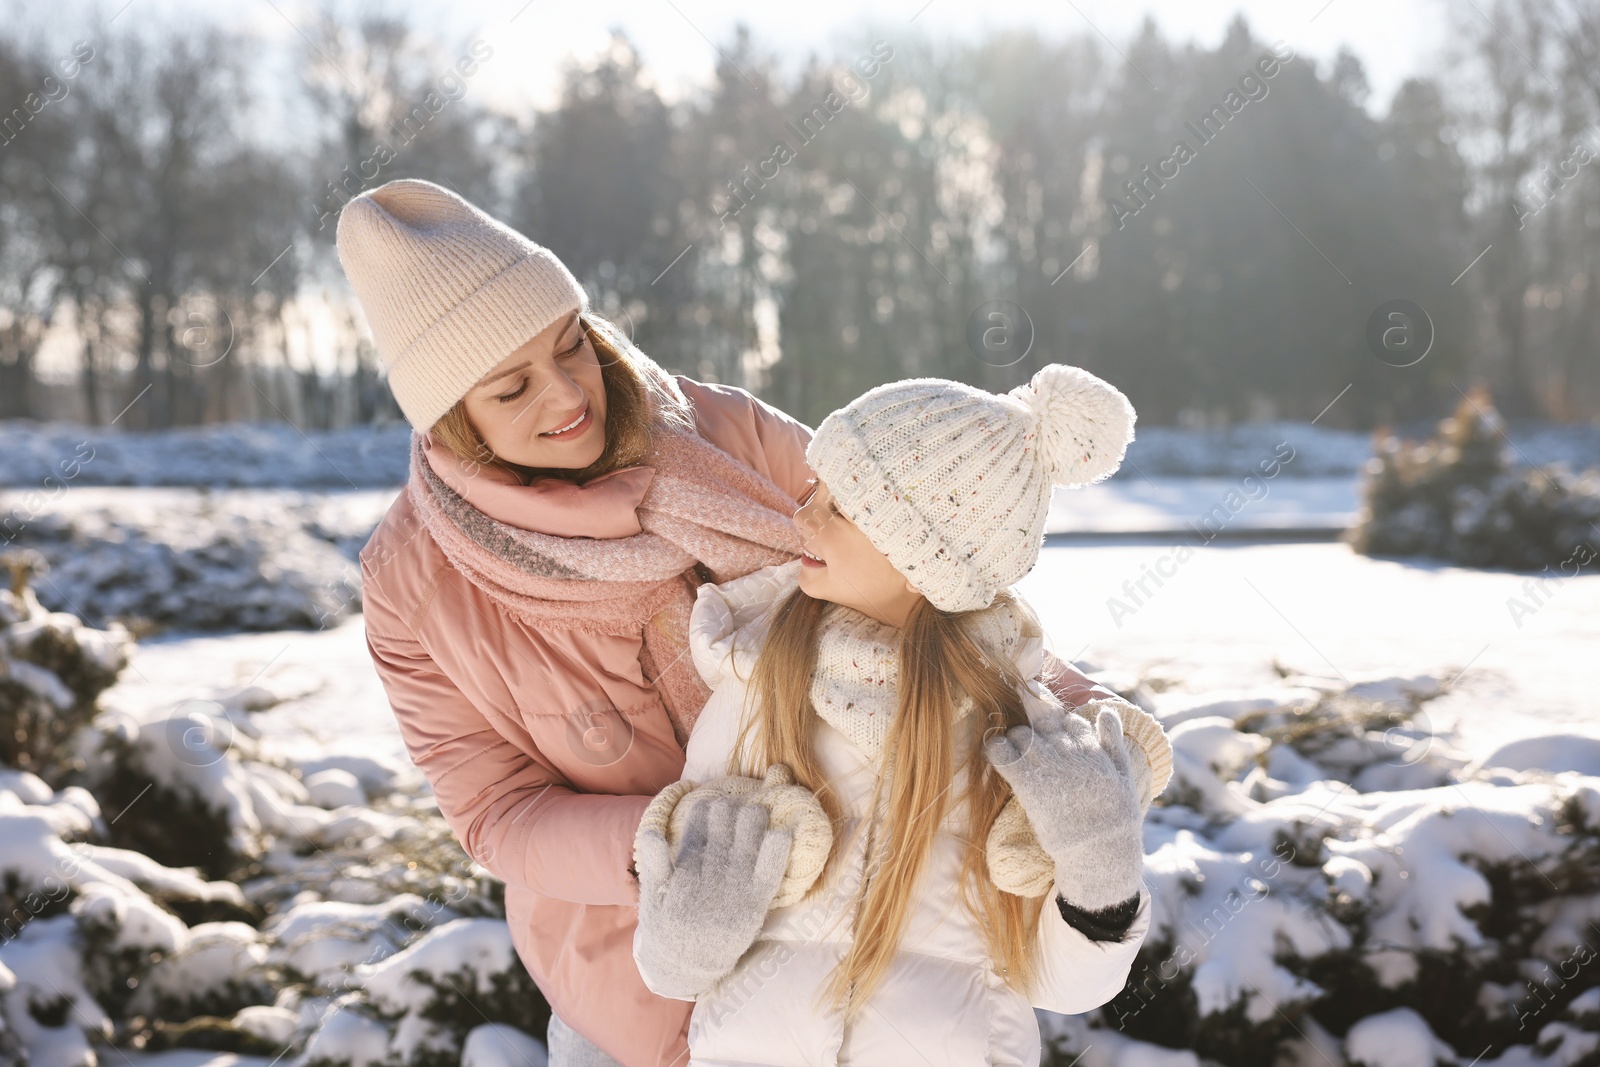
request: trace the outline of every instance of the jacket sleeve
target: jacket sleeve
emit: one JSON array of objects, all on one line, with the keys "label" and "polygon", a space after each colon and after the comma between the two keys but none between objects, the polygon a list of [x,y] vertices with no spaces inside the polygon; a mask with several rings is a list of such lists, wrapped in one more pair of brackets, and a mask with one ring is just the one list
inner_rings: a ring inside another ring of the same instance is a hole
[{"label": "jacket sleeve", "polygon": [[542,895],[582,904],[637,906],[639,890],[629,874],[634,834],[649,797],[575,793],[553,767],[531,756],[504,737],[439,669],[417,639],[379,634],[368,627],[368,647],[411,758],[431,784],[442,815],[469,854],[502,881],[527,888]]},{"label": "jacket sleeve", "polygon": [[706,439],[768,478],[795,500],[799,499],[812,475],[804,454],[814,431],[740,387],[701,383],[679,374],[677,382],[694,407],[697,426]]},{"label": "jacket sleeve", "polygon": [[1141,881],[1139,909],[1123,942],[1093,940],[1066,923],[1056,902],[1057,891],[1053,885],[1042,901],[1038,939],[1038,965],[1035,985],[1030,999],[1033,1006],[1063,1014],[1079,1014],[1095,1009],[1115,998],[1126,986],[1132,966],[1151,924],[1151,895],[1147,884]]}]

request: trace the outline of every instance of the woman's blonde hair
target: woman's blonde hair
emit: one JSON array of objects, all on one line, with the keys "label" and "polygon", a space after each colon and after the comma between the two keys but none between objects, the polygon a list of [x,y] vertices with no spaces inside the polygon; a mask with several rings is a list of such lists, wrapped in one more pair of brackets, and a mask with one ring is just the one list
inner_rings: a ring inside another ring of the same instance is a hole
[{"label": "woman's blonde hair", "polygon": [[[886,973],[906,927],[918,883],[949,804],[957,741],[965,741],[967,842],[960,875],[965,906],[981,928],[998,971],[1011,987],[1025,994],[1035,978],[1035,945],[1041,901],[999,891],[988,876],[984,847],[990,826],[1013,793],[982,752],[983,737],[1029,721],[1017,688],[1025,681],[1009,658],[986,656],[960,623],[963,613],[945,612],[920,598],[901,630],[897,703],[884,747],[884,773],[879,776],[867,812],[876,811],[885,782],[890,793],[885,833],[870,844],[862,893],[849,950],[822,991],[849,1019],[859,1012]],[[744,717],[728,772],[758,776],[773,762],[791,766],[797,782],[813,790],[834,822],[835,840],[823,871],[807,897],[831,878],[841,853],[842,809],[814,752],[810,684],[816,666],[819,631],[830,605],[797,589],[774,607],[748,691],[759,712]],[[1033,609],[1008,589],[997,596],[994,608],[1018,612],[1025,636],[1043,633]],[[958,724],[954,712],[962,693],[972,696],[976,708]]]},{"label": "woman's blonde hair", "polygon": [[510,472],[525,482],[537,477],[552,476],[580,482],[642,463],[648,454],[656,433],[666,426],[694,432],[693,413],[676,391],[658,375],[645,373],[634,360],[640,353],[614,323],[589,311],[579,315],[580,326],[597,352],[606,397],[605,442],[603,452],[593,463],[582,469],[537,468],[517,464],[497,456],[474,427],[467,414],[464,399],[457,402],[429,430],[434,439],[465,461]]}]

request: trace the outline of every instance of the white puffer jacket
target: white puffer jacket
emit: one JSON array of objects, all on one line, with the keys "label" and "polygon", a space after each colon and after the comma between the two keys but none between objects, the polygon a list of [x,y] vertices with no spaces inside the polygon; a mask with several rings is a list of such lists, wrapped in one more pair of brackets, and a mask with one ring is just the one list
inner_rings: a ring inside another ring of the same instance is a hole
[{"label": "white puffer jacket", "polygon": [[[895,1065],[1038,1067],[1042,1050],[1034,1007],[1072,1015],[1098,1008],[1122,990],[1151,920],[1149,886],[1141,886],[1139,911],[1125,942],[1095,942],[1071,927],[1060,916],[1053,889],[1041,902],[1037,987],[1024,997],[1003,983],[986,949],[982,933],[958,897],[965,805],[952,803],[935,841],[897,957],[864,1011],[846,1027],[841,1014],[816,1004],[817,996],[848,947],[870,836],[880,828],[884,808],[864,827],[877,766],[845,735],[817,716],[816,752],[845,810],[840,859],[833,878],[797,904],[771,910],[756,942],[730,976],[696,1000],[688,1033],[691,1067],[891,1067]],[[761,610],[796,587],[798,560],[719,585],[702,584],[692,616],[689,638],[696,666],[714,691],[693,728],[683,777],[702,783],[726,775],[761,634],[754,623]],[[1037,679],[1043,665],[1042,641],[1026,639],[1015,656],[1025,678]],[[649,969],[640,967],[646,985],[657,988]],[[950,794],[960,798],[965,782],[956,780]]]}]

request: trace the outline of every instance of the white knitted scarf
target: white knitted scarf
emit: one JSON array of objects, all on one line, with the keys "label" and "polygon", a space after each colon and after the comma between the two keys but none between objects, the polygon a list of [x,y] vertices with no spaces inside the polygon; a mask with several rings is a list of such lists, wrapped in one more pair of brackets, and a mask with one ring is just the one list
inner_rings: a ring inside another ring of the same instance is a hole
[{"label": "white knitted scarf", "polygon": [[[874,762],[878,759],[889,730],[897,701],[900,630],[849,607],[833,603],[825,612],[820,630],[817,661],[810,692],[814,708],[823,719],[853,742]],[[989,608],[963,614],[962,624],[984,651],[1011,659],[1022,637],[1021,623],[1014,610],[999,602]],[[970,708],[970,702],[962,698],[955,714],[959,720]]]}]

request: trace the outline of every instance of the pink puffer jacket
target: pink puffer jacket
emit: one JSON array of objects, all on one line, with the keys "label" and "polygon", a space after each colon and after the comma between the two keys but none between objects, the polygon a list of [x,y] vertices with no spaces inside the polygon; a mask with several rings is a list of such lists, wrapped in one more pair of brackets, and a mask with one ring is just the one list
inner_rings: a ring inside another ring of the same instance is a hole
[{"label": "pink puffer jacket", "polygon": [[[643,634],[617,637],[566,629],[538,631],[508,615],[448,562],[402,492],[361,553],[367,643],[412,759],[431,783],[441,812],[466,850],[504,883],[507,917],[517,953],[557,1014],[625,1067],[668,1067],[686,1062],[690,1003],[656,996],[644,985],[631,955],[639,892],[629,873],[635,828],[652,795],[679,778],[685,761],[665,709],[638,664]],[[703,436],[798,499],[811,475],[803,456],[812,431],[741,389],[677,378]],[[644,466],[552,492],[490,495],[508,511],[493,516],[523,528],[565,536],[619,537],[639,531],[635,510],[654,472]],[[1069,670],[1051,688],[1073,705],[1108,693]]]}]

